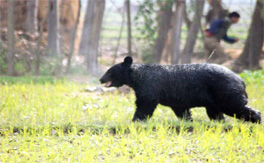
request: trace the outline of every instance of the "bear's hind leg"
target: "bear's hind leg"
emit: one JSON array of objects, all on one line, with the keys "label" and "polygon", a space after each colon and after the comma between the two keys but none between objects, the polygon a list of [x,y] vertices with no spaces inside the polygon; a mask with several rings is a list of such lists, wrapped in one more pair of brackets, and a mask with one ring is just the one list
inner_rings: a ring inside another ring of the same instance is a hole
[{"label": "bear's hind leg", "polygon": [[192,121],[191,113],[189,107],[188,109],[184,108],[179,108],[173,107],[172,109],[177,117],[180,119],[189,120],[187,121]]},{"label": "bear's hind leg", "polygon": [[246,105],[245,106],[239,109],[228,109],[228,110],[226,109],[224,113],[230,116],[237,117],[235,118],[241,119],[245,121],[249,121],[255,123],[261,123],[261,113],[257,111]]},{"label": "bear's hind leg", "polygon": [[224,122],[225,119],[223,113],[218,110],[217,108],[213,107],[206,107],[206,111],[208,116],[210,119],[211,120],[215,120],[219,121],[223,120]]}]

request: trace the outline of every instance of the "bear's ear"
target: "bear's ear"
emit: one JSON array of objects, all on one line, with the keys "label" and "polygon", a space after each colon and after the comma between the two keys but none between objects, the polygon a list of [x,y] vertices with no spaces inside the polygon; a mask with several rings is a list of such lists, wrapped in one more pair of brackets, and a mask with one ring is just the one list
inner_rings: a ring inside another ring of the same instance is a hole
[{"label": "bear's ear", "polygon": [[133,61],[132,57],[128,56],[124,59],[123,65],[132,66],[130,65],[134,62]]}]

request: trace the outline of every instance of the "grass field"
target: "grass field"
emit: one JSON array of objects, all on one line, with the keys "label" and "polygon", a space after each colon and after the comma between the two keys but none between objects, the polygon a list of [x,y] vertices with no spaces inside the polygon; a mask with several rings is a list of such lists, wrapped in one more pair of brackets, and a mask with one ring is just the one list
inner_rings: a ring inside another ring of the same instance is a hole
[{"label": "grass field", "polygon": [[[228,118],[226,122],[210,122],[203,108],[196,108],[192,110],[194,122],[179,121],[170,109],[159,105],[152,119],[145,123],[130,123],[135,109],[134,102],[135,98],[132,91],[128,94],[115,92],[111,93],[87,92],[83,91],[88,85],[74,82],[63,79],[56,79],[49,77],[23,77],[13,78],[0,76],[0,162],[255,162],[264,162],[264,125],[247,123]],[[253,72],[247,72],[240,75],[246,82],[251,106],[264,113],[264,71]]]}]

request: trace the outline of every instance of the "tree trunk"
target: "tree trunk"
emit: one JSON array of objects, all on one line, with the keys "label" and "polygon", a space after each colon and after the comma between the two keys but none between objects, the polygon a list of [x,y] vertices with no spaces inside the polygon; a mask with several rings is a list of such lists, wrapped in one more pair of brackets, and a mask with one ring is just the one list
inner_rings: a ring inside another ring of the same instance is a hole
[{"label": "tree trunk", "polygon": [[210,9],[207,13],[206,16],[206,24],[211,24],[213,20],[217,19],[221,19],[226,17],[228,13],[228,10],[223,9],[222,4],[222,0],[210,0],[208,1],[211,8]]},{"label": "tree trunk", "polygon": [[[1,30],[0,30],[0,53],[2,53],[2,41],[4,41],[2,40],[2,34],[1,34]],[[0,29],[2,29],[2,22],[0,18]],[[0,7],[2,5],[2,1],[0,1]],[[1,12],[0,12],[0,16],[1,16]],[[1,18],[1,17],[0,17]]]},{"label": "tree trunk", "polygon": [[41,21],[40,25],[40,29],[39,36],[37,43],[36,56],[35,71],[35,75],[38,76],[39,74],[41,59],[41,54],[40,49],[42,38],[43,38],[44,24],[46,22],[48,15],[48,13],[45,18]]},{"label": "tree trunk", "polygon": [[[35,53],[34,49],[32,45],[32,35],[35,35],[38,30],[38,20],[37,16],[38,8],[38,0],[30,0],[26,1],[26,14],[25,27],[26,33],[27,31],[30,35],[29,50],[31,54],[33,54]],[[27,72],[30,72],[31,70],[31,61],[30,56],[26,54],[24,57],[25,57],[26,67]]]},{"label": "tree trunk", "polygon": [[8,68],[8,75],[13,76],[15,74],[14,65],[15,56],[14,55],[14,7],[15,1],[13,0],[9,0],[8,3],[8,50],[7,54]]},{"label": "tree trunk", "polygon": [[264,17],[263,8],[264,4],[263,0],[258,0],[256,4],[251,23],[250,28],[248,32],[248,36],[242,53],[238,59],[235,62],[232,69],[236,72],[241,72],[245,69],[253,70],[261,68],[260,67],[259,63],[260,55],[262,50],[264,39]]},{"label": "tree trunk", "polygon": [[47,50],[47,54],[51,55],[52,56],[58,56],[59,54],[59,36],[58,38],[59,30],[59,14],[58,9],[59,5],[57,0],[49,0],[48,20],[48,36],[47,40],[48,40]]},{"label": "tree trunk", "polygon": [[197,0],[196,3],[196,9],[194,17],[189,30],[186,43],[184,49],[182,53],[182,63],[191,63],[191,57],[193,53],[193,52],[197,37],[200,27],[203,10],[205,0]]},{"label": "tree trunk", "polygon": [[218,19],[220,16],[220,14],[222,10],[222,0],[212,0],[212,8],[213,8],[212,12],[213,12],[211,21],[215,19]]},{"label": "tree trunk", "polygon": [[119,49],[121,39],[124,27],[125,21],[125,11],[123,8],[122,19],[121,28],[120,29],[118,38],[117,42],[117,46],[115,50],[114,57],[112,65],[114,65],[116,61],[118,49]]},{"label": "tree trunk", "polygon": [[185,0],[176,0],[176,13],[174,25],[173,30],[173,60],[172,58],[173,64],[177,64],[179,62],[180,50],[181,31],[183,15],[184,15]]},{"label": "tree trunk", "polygon": [[158,32],[157,30],[158,35],[157,40],[156,38],[153,50],[153,56],[154,56],[157,63],[159,63],[161,59],[162,53],[163,50],[166,43],[167,38],[169,29],[170,28],[170,24],[172,15],[172,4],[167,2],[167,3],[165,2],[160,4],[160,9],[158,13]]},{"label": "tree trunk", "polygon": [[97,0],[96,3],[96,9],[94,22],[93,31],[93,39],[91,40],[93,44],[93,46],[96,52],[96,58],[98,55],[98,49],[99,45],[100,37],[102,26],[104,14],[105,8],[105,0]]},{"label": "tree trunk", "polygon": [[38,0],[27,0],[27,8],[26,21],[25,25],[26,27],[26,31],[31,34],[35,34],[37,32],[38,24],[37,14],[38,10]]},{"label": "tree trunk", "polygon": [[79,4],[77,17],[74,29],[72,33],[71,41],[73,42],[71,42],[70,51],[67,59],[67,63],[66,74],[69,74],[70,72],[71,65],[71,61],[75,45],[76,37],[77,30],[80,18],[81,10],[81,0],[79,0]]},{"label": "tree trunk", "polygon": [[126,7],[127,11],[127,20],[128,34],[128,39],[127,37],[128,41],[128,55],[131,56],[132,56],[132,51],[131,49],[132,45],[131,41],[132,43],[131,28],[131,20],[130,5],[130,0],[126,0],[126,4],[127,8]]},{"label": "tree trunk", "polygon": [[[88,1],[91,2],[88,4],[93,6],[88,6],[87,10],[88,9],[91,7],[93,8],[93,12],[88,12],[85,14],[92,14],[90,15],[86,15],[86,17],[87,19],[92,18],[92,20],[90,24],[84,24],[87,28],[86,29],[90,30],[90,34],[89,39],[87,39],[85,51],[83,51],[83,55],[84,53],[86,57],[87,68],[88,70],[88,74],[93,75],[97,75],[98,73],[98,61],[97,63],[98,50],[100,35],[102,24],[104,14],[105,4],[105,0],[98,0],[94,1],[92,0]],[[88,26],[90,27],[88,29],[87,25]],[[84,28],[83,31],[85,28],[84,26]],[[84,41],[83,44],[85,43]]]},{"label": "tree trunk", "polygon": [[186,5],[185,7],[184,12],[184,20],[189,31],[192,21],[191,23],[191,21],[188,16],[187,9]]},{"label": "tree trunk", "polygon": [[[63,23],[61,23],[60,26],[60,33],[59,42],[60,48],[60,52],[63,56],[65,53],[65,44],[64,46],[65,40],[65,28]],[[60,16],[62,18],[64,18],[64,9],[66,1],[67,0],[63,0],[60,5],[60,11],[61,9]]]},{"label": "tree trunk", "polygon": [[87,6],[85,18],[83,27],[82,32],[82,36],[80,45],[79,50],[79,54],[84,55],[87,51],[87,45],[90,39],[92,33],[92,29],[94,16],[95,5],[96,1],[94,0],[88,0],[87,2]]}]

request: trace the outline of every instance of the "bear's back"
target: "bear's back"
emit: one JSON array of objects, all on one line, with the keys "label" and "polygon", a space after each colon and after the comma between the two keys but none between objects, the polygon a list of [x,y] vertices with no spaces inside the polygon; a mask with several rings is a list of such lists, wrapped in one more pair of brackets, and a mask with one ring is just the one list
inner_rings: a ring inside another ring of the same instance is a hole
[{"label": "bear's back", "polygon": [[169,81],[172,80],[172,81],[177,80],[185,80],[189,79],[193,81],[198,79],[200,80],[204,79],[213,80],[227,80],[234,79],[232,80],[242,81],[242,80],[238,75],[234,73],[230,70],[222,66],[217,65],[213,64],[193,64],[171,65],[167,65],[147,64],[133,64],[131,68],[132,68],[132,78],[133,78],[137,80],[145,80],[143,81],[152,80],[153,82],[157,81],[159,82],[163,80]]}]

